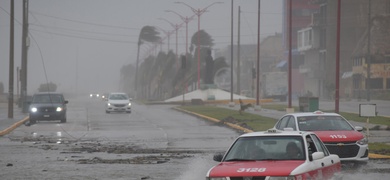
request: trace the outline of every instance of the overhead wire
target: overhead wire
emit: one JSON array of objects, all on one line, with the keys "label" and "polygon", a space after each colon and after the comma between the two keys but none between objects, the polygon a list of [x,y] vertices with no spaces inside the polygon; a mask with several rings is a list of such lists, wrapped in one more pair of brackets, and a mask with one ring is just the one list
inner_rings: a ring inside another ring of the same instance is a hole
[{"label": "overhead wire", "polygon": [[108,25],[104,24],[93,23],[89,22],[76,20],[64,18],[48,15],[41,13],[33,11],[30,11],[30,13],[32,13],[43,16],[52,18],[57,19],[73,22],[75,22],[79,23],[92,25],[97,26],[107,27],[112,28],[124,29],[131,30],[135,30],[139,31],[141,29],[139,28],[133,28],[121,26]]},{"label": "overhead wire", "polygon": [[[42,64],[45,78],[46,82],[46,84],[49,84],[49,82],[46,68],[45,63],[43,56],[42,50],[41,49],[38,43],[34,37],[29,31],[28,34],[29,34],[31,38],[37,46],[41,59]],[[66,130],[61,127],[63,131],[67,134],[72,138],[79,140],[85,136],[85,135],[89,133],[88,132],[83,135],[79,138],[77,138],[69,134]],[[14,21],[16,21],[19,25],[23,26],[22,23],[15,18],[14,17]],[[0,8],[1,9],[4,11],[10,16],[10,13],[1,7]]]}]

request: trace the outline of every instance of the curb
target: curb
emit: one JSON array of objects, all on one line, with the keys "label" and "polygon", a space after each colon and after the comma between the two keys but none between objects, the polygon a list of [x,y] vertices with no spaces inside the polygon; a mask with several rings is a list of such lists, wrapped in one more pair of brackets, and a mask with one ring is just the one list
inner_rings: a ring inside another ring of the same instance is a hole
[{"label": "curb", "polygon": [[[203,115],[189,111],[177,107],[173,107],[173,109],[186,113],[192,115],[208,120],[217,123],[222,123],[222,122],[223,121],[213,118]],[[242,131],[246,133],[253,132],[252,130],[242,127],[238,125],[226,122],[223,122],[223,125],[224,124],[234,129]],[[369,153],[368,157],[371,159],[390,159],[390,156],[386,155],[382,155],[378,154]]]},{"label": "curb", "polygon": [[4,130],[0,131],[0,136],[3,136],[9,133],[13,130],[15,129],[30,119],[29,118],[27,115],[26,117],[19,121],[15,123],[9,127]]},{"label": "curb", "polygon": [[371,159],[390,159],[390,156],[386,155],[377,154],[369,153],[368,157]]},{"label": "curb", "polygon": [[248,129],[232,123],[226,122],[224,122],[220,120],[206,116],[196,113],[179,108],[175,107],[173,107],[173,109],[183,112],[208,120],[216,123],[222,123],[234,129],[239,130],[246,133],[253,132],[252,130]]}]

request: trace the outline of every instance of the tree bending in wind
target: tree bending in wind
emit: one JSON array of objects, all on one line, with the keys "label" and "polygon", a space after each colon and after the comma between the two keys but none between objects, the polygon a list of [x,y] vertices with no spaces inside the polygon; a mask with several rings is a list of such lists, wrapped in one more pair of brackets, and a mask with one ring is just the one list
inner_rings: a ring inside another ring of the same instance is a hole
[{"label": "tree bending in wind", "polygon": [[162,39],[159,37],[159,33],[154,26],[144,26],[141,30],[139,37],[138,44],[137,56],[136,65],[135,79],[134,83],[135,83],[134,87],[135,89],[135,93],[137,93],[137,83],[138,79],[137,78],[138,72],[139,58],[140,46],[145,42],[155,43],[160,41]]}]

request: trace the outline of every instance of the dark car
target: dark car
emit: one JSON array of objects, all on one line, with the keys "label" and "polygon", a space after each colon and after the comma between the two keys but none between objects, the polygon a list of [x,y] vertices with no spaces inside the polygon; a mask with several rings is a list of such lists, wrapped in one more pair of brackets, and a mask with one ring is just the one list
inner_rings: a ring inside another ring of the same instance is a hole
[{"label": "dark car", "polygon": [[64,99],[64,97],[62,93],[50,92],[41,92],[33,95],[31,102],[29,102],[30,106],[29,107],[29,117],[30,123],[36,123],[37,120],[58,120],[62,123],[66,123],[66,113],[67,109],[66,105],[68,101]]}]

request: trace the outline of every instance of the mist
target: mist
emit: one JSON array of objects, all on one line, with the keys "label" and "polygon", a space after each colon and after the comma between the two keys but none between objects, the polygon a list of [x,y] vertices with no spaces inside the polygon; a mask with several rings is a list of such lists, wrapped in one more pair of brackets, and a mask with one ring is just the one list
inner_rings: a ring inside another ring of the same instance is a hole
[{"label": "mist", "polygon": [[[134,64],[136,60],[138,36],[142,27],[148,25],[154,26],[167,31],[172,31],[173,27],[169,23],[157,18],[163,18],[173,23],[179,24],[183,22],[179,16],[166,10],[174,11],[183,16],[190,17],[194,15],[191,9],[182,4],[178,4],[173,0],[83,0],[35,0],[29,2],[29,34],[30,38],[27,61],[28,66],[27,75],[27,88],[28,94],[36,92],[40,84],[51,82],[57,84],[57,91],[70,93],[87,94],[94,92],[102,92],[120,91],[120,68],[126,65]],[[207,11],[200,16],[200,29],[204,29],[214,39],[215,49],[223,49],[230,45],[231,23],[231,1],[225,1],[221,4],[215,4],[207,8]],[[237,44],[237,16],[238,6],[241,6],[241,44],[257,44],[257,14],[258,0],[234,0],[234,43]],[[0,80],[4,85],[4,91],[8,92],[9,67],[10,11],[10,0],[0,0]],[[262,0],[261,37],[265,37],[276,32],[281,32],[282,26],[282,0]],[[14,94],[18,94],[17,89],[17,68],[21,67],[22,2],[23,1],[15,1],[15,29],[14,63],[15,71]],[[185,53],[185,26],[178,30],[178,54]],[[194,1],[188,0],[182,0],[187,4],[195,8],[202,9],[217,1],[201,0]],[[166,51],[169,49],[175,52],[175,36],[171,35],[168,42],[168,37],[158,50]],[[191,37],[197,30],[197,15],[188,24],[188,33]],[[150,46],[143,46],[140,51],[140,61],[150,54]],[[167,36],[161,31],[159,36],[164,37]]]}]

